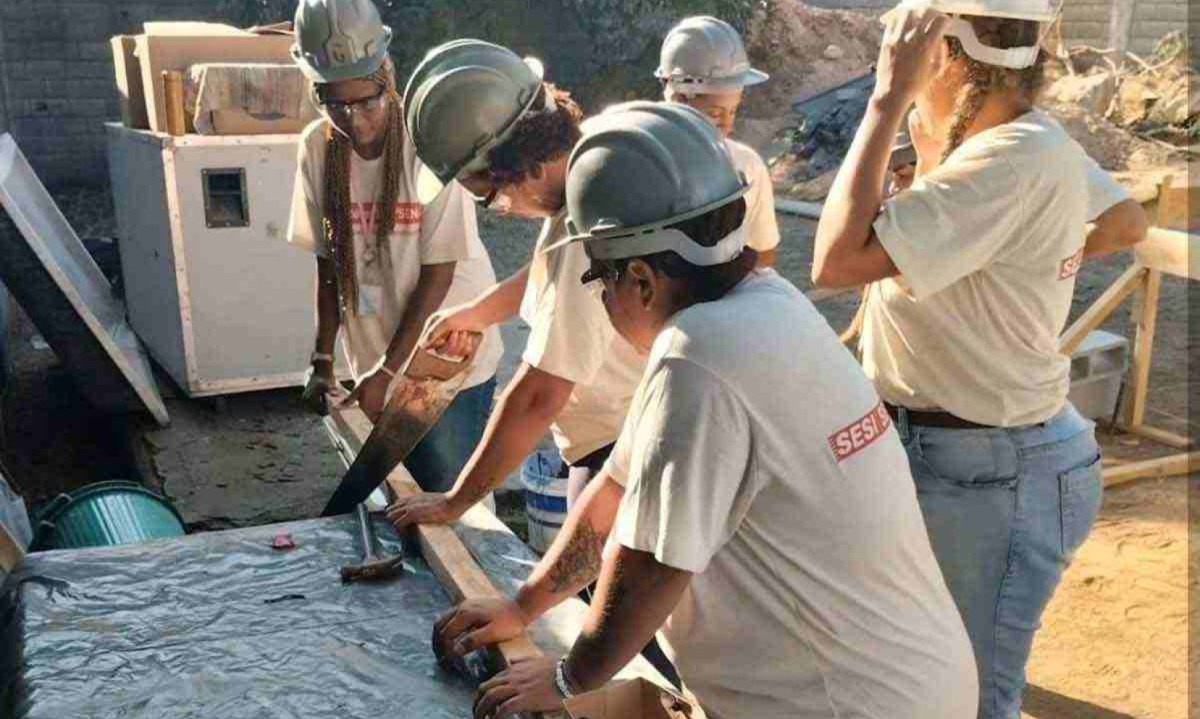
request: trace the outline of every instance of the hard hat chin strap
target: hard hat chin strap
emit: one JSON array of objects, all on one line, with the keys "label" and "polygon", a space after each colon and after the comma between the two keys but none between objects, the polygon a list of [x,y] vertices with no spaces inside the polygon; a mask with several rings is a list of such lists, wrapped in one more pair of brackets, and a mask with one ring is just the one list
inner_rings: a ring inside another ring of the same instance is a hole
[{"label": "hard hat chin strap", "polygon": [[1033,46],[1001,49],[986,45],[979,40],[972,25],[967,21],[958,17],[950,17],[944,34],[957,38],[968,56],[982,63],[1014,69],[1024,69],[1032,66],[1036,63],[1040,50],[1040,42]]}]

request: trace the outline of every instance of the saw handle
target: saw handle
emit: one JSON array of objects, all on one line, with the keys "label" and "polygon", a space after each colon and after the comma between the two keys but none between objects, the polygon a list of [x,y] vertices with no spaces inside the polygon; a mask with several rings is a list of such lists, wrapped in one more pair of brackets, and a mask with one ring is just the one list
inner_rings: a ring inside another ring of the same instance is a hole
[{"label": "saw handle", "polygon": [[423,379],[430,378],[442,381],[452,379],[469,368],[472,364],[476,352],[482,340],[482,335],[472,334],[472,340],[468,354],[460,358],[453,358],[419,346],[411,354],[402,374],[406,377],[416,379]]}]

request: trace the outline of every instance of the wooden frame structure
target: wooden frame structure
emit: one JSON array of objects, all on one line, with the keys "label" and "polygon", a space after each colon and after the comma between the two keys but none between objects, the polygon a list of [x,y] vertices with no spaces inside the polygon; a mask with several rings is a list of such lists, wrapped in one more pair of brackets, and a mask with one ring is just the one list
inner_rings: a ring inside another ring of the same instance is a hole
[{"label": "wooden frame structure", "polygon": [[[472,556],[453,528],[448,525],[417,525],[414,530],[426,563],[455,603],[470,599],[500,599],[504,596],[494,586]],[[334,408],[326,420],[355,455],[370,434],[373,425],[358,408]],[[501,643],[491,650],[491,658],[501,669],[517,661],[540,657],[542,653],[525,634],[518,638]],[[386,479],[387,491],[393,499],[418,494],[422,491],[402,463]]]},{"label": "wooden frame structure", "polygon": [[[1152,227],[1145,240],[1134,246],[1135,261],[1060,337],[1060,352],[1068,355],[1075,350],[1089,333],[1098,327],[1131,295],[1135,301],[1133,311],[1136,327],[1127,396],[1119,426],[1126,431],[1179,450],[1187,450],[1192,444],[1191,438],[1145,424],[1146,403],[1162,276],[1166,274],[1192,281],[1200,280],[1200,235]],[[1107,468],[1104,472],[1105,486],[1111,486],[1141,478],[1178,476],[1200,469],[1200,452],[1191,452]]]}]

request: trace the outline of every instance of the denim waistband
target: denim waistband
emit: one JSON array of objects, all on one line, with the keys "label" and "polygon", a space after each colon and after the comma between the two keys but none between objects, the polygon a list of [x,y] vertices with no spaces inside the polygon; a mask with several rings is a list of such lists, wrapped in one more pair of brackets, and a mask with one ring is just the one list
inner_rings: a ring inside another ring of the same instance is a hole
[{"label": "denim waistband", "polygon": [[[1004,437],[1019,449],[1041,446],[1066,440],[1092,428],[1094,423],[1079,414],[1072,404],[1068,402],[1052,417],[1041,423],[1004,428],[954,429],[921,426],[918,430],[924,435],[947,433],[965,440],[969,437]],[[898,425],[901,436],[907,438],[910,428]]]}]

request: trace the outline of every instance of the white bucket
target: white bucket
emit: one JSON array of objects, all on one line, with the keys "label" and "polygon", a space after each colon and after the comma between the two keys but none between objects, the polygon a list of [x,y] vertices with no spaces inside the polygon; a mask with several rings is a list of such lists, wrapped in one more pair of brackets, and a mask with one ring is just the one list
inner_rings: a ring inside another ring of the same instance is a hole
[{"label": "white bucket", "polygon": [[556,450],[540,450],[527,457],[521,469],[521,479],[523,484],[528,525],[528,543],[536,552],[545,553],[554,541],[567,515],[567,479],[556,476],[563,463]]}]

